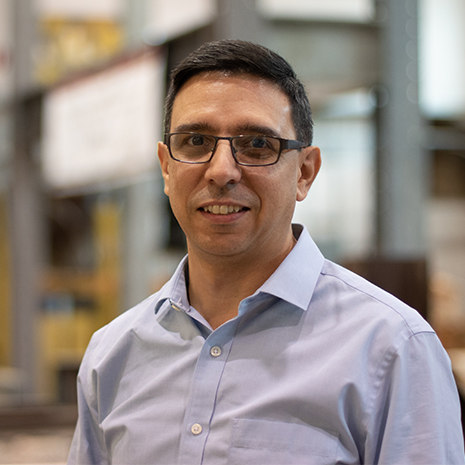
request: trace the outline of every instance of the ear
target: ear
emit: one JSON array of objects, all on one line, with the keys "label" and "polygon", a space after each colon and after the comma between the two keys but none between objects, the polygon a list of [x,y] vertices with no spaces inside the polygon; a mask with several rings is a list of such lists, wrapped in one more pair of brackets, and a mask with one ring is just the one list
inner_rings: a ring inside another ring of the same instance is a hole
[{"label": "ear", "polygon": [[305,199],[311,186],[319,171],[321,166],[321,158],[320,149],[314,146],[310,146],[305,148],[301,151],[299,160],[300,164],[300,167],[298,175],[296,200],[301,201]]},{"label": "ear", "polygon": [[170,157],[169,155],[168,148],[163,142],[158,142],[157,151],[163,178],[164,180],[164,191],[167,196],[169,196],[169,161]]}]

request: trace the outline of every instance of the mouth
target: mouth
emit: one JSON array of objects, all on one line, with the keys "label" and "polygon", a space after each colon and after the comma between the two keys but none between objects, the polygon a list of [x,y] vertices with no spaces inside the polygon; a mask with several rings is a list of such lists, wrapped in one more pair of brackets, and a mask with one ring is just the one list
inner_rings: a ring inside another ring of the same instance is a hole
[{"label": "mouth", "polygon": [[245,211],[250,210],[246,207],[244,207],[237,205],[208,205],[200,208],[199,210],[209,214],[220,215],[228,215]]}]

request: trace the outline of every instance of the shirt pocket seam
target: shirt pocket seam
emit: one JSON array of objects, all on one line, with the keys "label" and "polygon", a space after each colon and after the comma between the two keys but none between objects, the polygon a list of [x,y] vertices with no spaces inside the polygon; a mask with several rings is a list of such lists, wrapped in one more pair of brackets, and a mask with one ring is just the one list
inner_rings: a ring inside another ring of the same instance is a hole
[{"label": "shirt pocket seam", "polygon": [[300,453],[323,457],[335,457],[339,448],[339,435],[335,432],[331,431],[327,431],[312,425],[286,422],[272,420],[252,419],[233,419],[232,432],[231,449],[267,450],[271,452],[285,452],[287,449],[291,454]]}]

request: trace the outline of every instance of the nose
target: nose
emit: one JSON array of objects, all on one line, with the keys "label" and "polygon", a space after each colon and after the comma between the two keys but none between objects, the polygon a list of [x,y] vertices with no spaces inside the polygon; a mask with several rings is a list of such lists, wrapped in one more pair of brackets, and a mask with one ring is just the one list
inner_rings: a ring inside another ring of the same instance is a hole
[{"label": "nose", "polygon": [[219,140],[216,147],[214,154],[208,165],[205,175],[208,181],[216,184],[221,187],[237,184],[241,179],[242,174],[241,167],[236,163],[232,153],[232,148],[228,140]]}]

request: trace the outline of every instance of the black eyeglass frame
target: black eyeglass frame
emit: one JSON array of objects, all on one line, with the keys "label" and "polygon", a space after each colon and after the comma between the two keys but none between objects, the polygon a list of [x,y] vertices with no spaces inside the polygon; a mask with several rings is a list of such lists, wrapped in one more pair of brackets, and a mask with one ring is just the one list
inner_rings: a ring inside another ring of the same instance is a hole
[{"label": "black eyeglass frame", "polygon": [[[211,161],[216,151],[219,140],[229,140],[232,155],[236,163],[241,166],[258,167],[267,166],[271,166],[279,162],[279,160],[283,151],[290,150],[300,150],[309,146],[310,145],[296,140],[286,139],[274,136],[259,134],[247,134],[235,136],[217,136],[195,132],[185,131],[164,134],[164,142],[168,149],[171,158],[178,162],[188,164],[205,164]],[[233,146],[233,140],[253,136],[270,138],[279,141],[279,151],[276,160],[270,163],[262,164],[245,163],[237,160],[236,151]],[[170,139],[172,135],[189,134],[193,135],[206,136],[214,139],[214,143],[209,159],[202,161],[192,161],[180,160],[173,155],[171,148]]]}]

